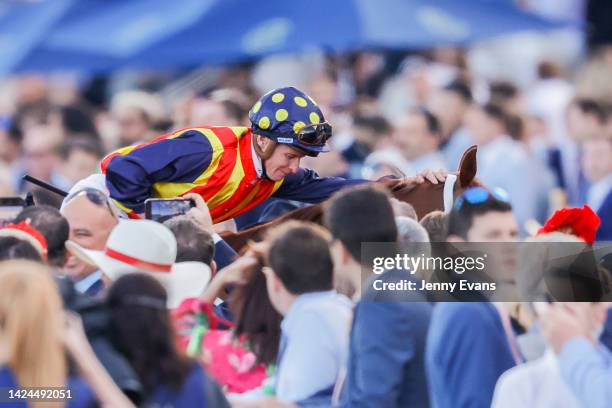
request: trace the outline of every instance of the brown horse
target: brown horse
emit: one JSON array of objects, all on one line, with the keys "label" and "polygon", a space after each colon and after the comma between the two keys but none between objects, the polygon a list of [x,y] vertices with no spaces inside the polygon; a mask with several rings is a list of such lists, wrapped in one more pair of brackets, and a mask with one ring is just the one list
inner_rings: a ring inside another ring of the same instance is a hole
[{"label": "brown horse", "polygon": [[[467,149],[462,156],[457,175],[449,175],[445,183],[434,184],[427,181],[418,185],[406,183],[403,179],[386,179],[376,182],[385,186],[397,200],[411,204],[414,208],[419,219],[430,212],[436,210],[449,210],[452,203],[466,188],[480,184],[475,178],[477,167],[476,159],[477,147],[474,145]],[[272,221],[249,228],[237,233],[227,232],[221,234],[224,240],[238,252],[244,247],[249,240],[259,240],[267,229],[280,224],[287,220],[301,220],[322,224],[324,203],[321,203],[289,212]]]}]

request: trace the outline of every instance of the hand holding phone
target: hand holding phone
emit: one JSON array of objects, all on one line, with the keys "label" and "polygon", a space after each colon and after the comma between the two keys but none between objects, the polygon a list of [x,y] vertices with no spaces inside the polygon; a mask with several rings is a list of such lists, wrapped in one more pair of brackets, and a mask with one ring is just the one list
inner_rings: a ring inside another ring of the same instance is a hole
[{"label": "hand holding phone", "polygon": [[189,211],[187,215],[191,217],[203,230],[208,232],[212,235],[215,231],[214,230],[213,223],[208,206],[200,194],[190,193],[189,194],[185,194],[184,198],[193,200],[194,207]]},{"label": "hand holding phone", "polygon": [[147,199],[145,202],[145,218],[162,223],[170,218],[187,213],[195,205],[193,201],[189,199],[177,198],[171,199]]}]

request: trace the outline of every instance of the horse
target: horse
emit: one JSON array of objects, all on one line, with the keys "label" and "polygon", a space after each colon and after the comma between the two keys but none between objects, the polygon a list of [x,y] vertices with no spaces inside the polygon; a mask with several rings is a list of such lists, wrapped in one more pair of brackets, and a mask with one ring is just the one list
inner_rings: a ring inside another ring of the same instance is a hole
[{"label": "horse", "polygon": [[[461,195],[466,188],[482,185],[476,178],[477,162],[476,158],[477,146],[473,145],[463,153],[457,174],[449,174],[445,183],[434,184],[428,181],[421,184],[407,184],[404,179],[396,179],[384,178],[374,182],[383,186],[388,189],[392,196],[400,201],[411,204],[414,208],[419,219],[432,211],[440,210],[448,212],[452,207],[455,198]],[[222,238],[234,249],[238,252],[250,241],[260,240],[268,229],[289,220],[299,220],[322,224],[325,202],[291,211],[271,221],[251,227],[236,233],[227,231],[221,234]]]}]

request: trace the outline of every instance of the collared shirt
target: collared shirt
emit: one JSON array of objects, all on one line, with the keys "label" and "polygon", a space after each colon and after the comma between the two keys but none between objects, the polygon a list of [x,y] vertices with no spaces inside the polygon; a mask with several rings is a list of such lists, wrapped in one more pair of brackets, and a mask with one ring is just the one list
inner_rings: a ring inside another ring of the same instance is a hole
[{"label": "collared shirt", "polygon": [[509,347],[514,359],[516,364],[521,364],[523,361],[523,357],[521,354],[519,346],[516,340],[516,336],[513,331],[511,324],[510,316],[507,310],[501,302],[495,302],[494,305],[497,310],[500,317],[506,338],[508,342]]},{"label": "collared shirt", "polygon": [[366,408],[391,407],[421,408],[430,406],[425,368],[425,347],[432,307],[420,292],[375,291],[372,284],[376,279],[386,283],[397,283],[412,279],[407,272],[393,269],[372,277],[362,286],[361,297],[354,309],[347,366],[344,381],[340,378],[337,390],[340,394],[340,407],[345,408],[361,407]]},{"label": "collared shirt", "polygon": [[562,376],[583,406],[591,408],[600,408],[609,407],[612,400],[612,352],[602,345],[596,347],[585,338],[578,337],[567,342],[558,357]]},{"label": "collared shirt", "polygon": [[490,407],[496,383],[501,375],[516,364],[508,344],[508,340],[499,315],[494,305],[488,302],[449,302],[437,304],[434,309],[431,324],[429,328],[425,354],[428,380],[432,405],[438,408],[473,407]]},{"label": "collared shirt", "polygon": [[559,407],[570,408],[581,408],[582,406],[570,388],[565,382],[561,374],[557,358],[552,350],[548,349],[542,357],[532,361],[512,368],[504,373],[497,382],[493,399],[492,408],[530,407],[555,408]]},{"label": "collared shirt", "polygon": [[341,367],[345,365],[348,346],[352,306],[349,299],[333,290],[302,294],[294,301],[281,324],[281,342],[278,359],[278,371],[276,381],[276,395],[279,399],[294,402],[302,400],[326,389],[331,389],[334,385]]},{"label": "collared shirt", "polygon": [[99,270],[97,270],[85,277],[76,282],[74,286],[77,291],[81,293],[86,293],[87,290],[96,282],[101,279],[103,273]]},{"label": "collared shirt", "polygon": [[605,199],[612,189],[612,174],[610,174],[597,182],[592,184],[588,191],[587,198],[587,202],[589,206],[594,210],[592,211],[598,212],[603,203]]}]

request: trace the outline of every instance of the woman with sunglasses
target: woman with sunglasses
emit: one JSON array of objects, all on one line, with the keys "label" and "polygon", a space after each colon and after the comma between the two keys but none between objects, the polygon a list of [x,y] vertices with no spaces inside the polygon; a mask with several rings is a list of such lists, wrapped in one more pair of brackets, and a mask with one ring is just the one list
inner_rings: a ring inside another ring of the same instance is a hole
[{"label": "woman with sunglasses", "polygon": [[[300,160],[305,156],[316,156],[320,153],[328,151],[327,142],[332,135],[332,130],[314,100],[296,88],[286,87],[273,90],[260,98],[249,112],[251,127],[203,126],[183,129],[161,136],[149,143],[120,149],[110,154],[102,161],[101,168],[106,177],[106,185],[112,198],[130,217],[139,218],[143,212],[145,199],[152,197],[170,198],[183,196],[188,193],[197,193],[205,199],[215,223],[230,219],[251,209],[271,196],[310,203],[320,202],[343,187],[367,182],[363,180],[347,180],[335,177],[321,178],[311,170],[300,168]],[[423,182],[425,177],[434,183],[445,180],[445,175],[427,172],[414,178],[414,182]]]}]

